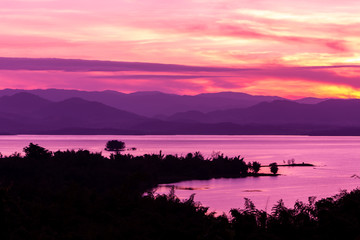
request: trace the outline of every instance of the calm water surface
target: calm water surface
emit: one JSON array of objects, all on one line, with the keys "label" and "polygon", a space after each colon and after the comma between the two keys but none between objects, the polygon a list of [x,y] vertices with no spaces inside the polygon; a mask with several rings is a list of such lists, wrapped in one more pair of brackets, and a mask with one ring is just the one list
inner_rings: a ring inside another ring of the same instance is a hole
[{"label": "calm water surface", "polygon": [[[9,155],[15,152],[22,152],[23,147],[27,146],[31,141],[53,151],[71,149],[87,149],[93,152],[101,152],[105,155],[109,154],[103,150],[107,141],[114,139],[125,141],[128,147],[136,147],[137,151],[130,152],[138,156],[147,153],[159,153],[160,149],[165,154],[173,154],[184,155],[189,152],[201,151],[207,158],[214,152],[221,152],[229,156],[242,155],[246,161],[259,161],[263,166],[272,162],[280,164],[289,159],[294,158],[297,163],[305,162],[315,164],[315,167],[280,167],[279,172],[282,176],[274,177],[251,177],[239,179],[214,179],[206,181],[187,181],[174,184],[177,188],[176,193],[180,198],[185,199],[195,192],[195,200],[200,202],[214,211],[220,212],[227,212],[232,208],[243,207],[244,197],[251,198],[257,207],[270,211],[275,202],[282,198],[288,206],[292,206],[296,200],[307,201],[308,196],[315,196],[319,199],[337,194],[341,190],[352,190],[360,184],[360,137],[320,137],[298,136],[66,136],[53,136],[19,135],[15,136],[0,136],[0,152],[4,155]],[[164,186],[158,188],[158,193],[169,193],[169,188]],[[268,168],[263,168],[262,172],[267,172]],[[190,188],[195,190],[185,190]]]}]

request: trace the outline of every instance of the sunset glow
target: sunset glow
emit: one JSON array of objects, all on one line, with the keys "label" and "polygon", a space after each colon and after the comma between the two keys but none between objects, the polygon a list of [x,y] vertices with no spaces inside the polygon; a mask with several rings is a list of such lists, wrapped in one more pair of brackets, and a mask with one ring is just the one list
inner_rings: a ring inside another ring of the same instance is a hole
[{"label": "sunset glow", "polygon": [[[153,90],[183,94],[194,94],[206,92],[233,91],[265,95],[275,95],[292,98],[309,96],[322,97],[360,98],[360,2],[353,0],[336,1],[332,0],[300,1],[279,0],[275,1],[261,0],[257,1],[237,0],[191,0],[175,1],[155,0],[105,0],[101,1],[39,0],[2,0],[0,4],[0,58],[0,88],[56,88],[90,90],[113,90],[128,92]],[[105,70],[89,71],[86,67],[68,70],[65,64],[56,68],[38,66],[37,70],[26,65],[16,64],[17,68],[9,69],[5,62],[10,58],[27,59],[31,61],[36,58],[49,58],[174,64],[178,67],[165,66],[161,71],[145,67],[126,71],[115,68]],[[191,69],[183,70],[180,66],[201,66],[209,69]]]}]

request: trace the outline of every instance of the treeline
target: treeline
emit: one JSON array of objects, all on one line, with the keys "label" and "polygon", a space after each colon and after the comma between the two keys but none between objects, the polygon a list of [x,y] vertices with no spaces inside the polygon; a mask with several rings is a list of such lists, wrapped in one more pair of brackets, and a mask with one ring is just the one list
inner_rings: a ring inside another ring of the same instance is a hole
[{"label": "treeline", "polygon": [[243,166],[241,158],[227,158],[222,155],[217,156],[211,161],[203,159],[200,154],[189,154],[185,157],[154,155],[135,156],[115,154],[107,158],[98,153],[91,153],[87,150],[51,152],[37,145],[31,144],[24,149],[25,153],[24,158],[18,154],[0,157],[0,239],[82,239],[86,240],[105,239],[224,239],[228,240],[247,239],[343,239],[346,232],[346,239],[355,239],[359,237],[360,221],[360,189],[349,193],[343,192],[337,196],[315,202],[315,198],[310,198],[308,203],[297,202],[293,208],[286,208],[281,200],[272,209],[271,214],[258,209],[247,198],[244,209],[232,209],[228,216],[217,216],[199,203],[194,201],[194,196],[190,196],[188,200],[180,201],[172,190],[168,195],[155,195],[150,190],[158,183],[170,180],[172,174],[178,174],[177,178],[190,178],[195,175],[197,169],[220,168],[220,170],[200,170],[204,176],[227,173],[235,166]]},{"label": "treeline", "polygon": [[[185,156],[169,155],[164,156],[161,152],[158,154],[146,154],[142,156],[134,156],[130,154],[123,155],[121,154],[111,155],[110,159],[121,163],[124,167],[133,169],[145,166],[146,172],[152,176],[156,183],[168,183],[186,180],[202,179],[238,177],[269,175],[271,174],[260,174],[261,164],[257,161],[246,163],[243,157],[239,156],[233,157],[228,157],[223,154],[218,154],[206,160],[201,153],[197,152],[193,153],[189,153]],[[272,175],[276,176],[277,169]]]},{"label": "treeline", "polygon": [[[123,188],[138,188],[138,192],[143,192],[153,188],[162,183],[169,183],[186,180],[219,178],[224,177],[241,177],[267,175],[270,174],[260,174],[261,164],[255,161],[246,163],[243,157],[239,156],[235,157],[228,157],[223,154],[218,153],[207,159],[199,152],[189,153],[185,156],[171,155],[163,155],[161,150],[159,154],[147,154],[140,156],[136,156],[129,154],[120,154],[120,151],[105,158],[101,153],[91,153],[87,150],[80,150],[76,151],[72,150],[52,152],[36,144],[30,143],[24,150],[25,156],[23,157],[18,153],[8,156],[0,156],[0,167],[2,182],[9,182],[9,179],[16,177],[18,181],[26,181],[30,180],[47,183],[49,179],[54,179],[52,183],[60,186],[72,182],[80,182],[85,185],[104,189],[103,185],[111,187],[118,187],[124,185]],[[276,175],[277,170],[272,175]]]}]

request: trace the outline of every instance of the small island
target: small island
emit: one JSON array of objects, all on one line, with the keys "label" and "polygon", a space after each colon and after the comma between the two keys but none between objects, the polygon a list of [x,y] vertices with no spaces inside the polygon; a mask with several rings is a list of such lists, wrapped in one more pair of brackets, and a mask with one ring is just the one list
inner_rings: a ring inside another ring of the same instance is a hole
[{"label": "small island", "polygon": [[285,164],[277,165],[280,167],[287,167],[285,166],[290,167],[312,167],[316,166],[314,164],[306,163],[302,162],[304,163]]},{"label": "small island", "polygon": [[[312,167],[316,166],[314,164],[302,162],[303,163],[296,163],[294,158],[290,159],[286,161],[283,161],[283,164],[277,164],[278,167]],[[271,164],[267,165],[263,166],[265,167],[271,167]]]},{"label": "small island", "polygon": [[159,184],[166,183],[173,183],[188,180],[206,180],[214,178],[238,178],[249,177],[272,176],[278,176],[278,166],[275,162],[270,164],[270,173],[261,173],[260,171],[262,164],[256,161],[246,163],[243,157],[239,156],[233,157],[229,157],[219,152],[214,152],[211,157],[206,158],[199,152],[189,153],[184,156],[172,155],[164,155],[161,150],[158,154],[146,154],[142,156],[134,156],[130,154],[119,154],[126,150],[130,150],[135,148],[126,148],[125,143],[117,140],[112,140],[107,142],[105,150],[107,151],[114,152],[110,157],[118,160],[125,164],[125,163],[134,161],[146,165],[151,165],[150,169],[154,174],[156,173]]},{"label": "small island", "polygon": [[300,163],[296,163],[294,158],[290,159],[286,161],[283,161],[283,164],[279,164],[278,166],[282,166],[283,168],[283,166],[294,167],[312,167],[316,166],[310,163],[306,163],[304,162]]}]

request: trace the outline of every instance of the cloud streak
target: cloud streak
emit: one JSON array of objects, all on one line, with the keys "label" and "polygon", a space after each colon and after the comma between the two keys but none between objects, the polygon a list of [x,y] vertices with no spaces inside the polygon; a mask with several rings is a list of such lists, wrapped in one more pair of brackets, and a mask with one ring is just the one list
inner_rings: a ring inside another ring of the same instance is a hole
[{"label": "cloud streak", "polygon": [[254,68],[217,67],[195,66],[187,65],[169,64],[155,63],[135,62],[113,61],[87,60],[77,59],[44,58],[14,58],[0,57],[0,70],[21,70],[40,71],[51,70],[75,72],[110,71],[108,72],[127,71],[137,71],[160,72],[225,72],[260,71],[267,69],[289,69],[290,71],[299,70],[331,69],[344,68],[360,68],[360,65],[353,64],[325,66],[300,66],[296,67],[276,66],[269,66]]},{"label": "cloud streak", "polygon": [[0,87],[12,87],[41,88],[54,87],[90,89],[103,88],[130,92],[140,90],[160,90],[181,93],[195,93],[215,91],[243,91],[260,93],[273,92],[277,94],[305,94],[313,96],[323,95],[326,89],[338,89],[330,93],[334,95],[342,92],[359,92],[360,37],[359,33],[360,17],[360,2],[353,0],[336,1],[332,0],[319,0],[310,2],[281,0],[277,1],[259,0],[255,1],[241,0],[190,0],[176,1],[154,0],[95,0],[91,1],[49,0],[2,0],[0,4],[1,21],[0,26],[0,75],[1,79]]},{"label": "cloud streak", "polygon": [[108,61],[91,60],[71,59],[47,58],[10,58],[0,57],[0,69],[5,70],[35,70],[33,71],[52,70],[78,72],[105,71],[115,72],[118,71],[137,71],[160,72],[185,72],[189,71],[194,72],[215,72],[238,71],[246,71],[255,69],[253,68],[236,68],[214,67],[190,66],[185,65],[169,64],[134,62]]},{"label": "cloud streak", "polygon": [[[312,45],[324,47],[335,51],[342,52],[348,52],[352,50],[346,45],[348,44],[345,40],[328,38],[314,37],[292,35],[276,34],[266,33],[266,31],[255,30],[248,26],[244,26],[243,24],[194,24],[192,23],[187,26],[183,26],[179,29],[168,28],[167,31],[177,31],[182,33],[186,33],[190,35],[194,34],[200,36],[215,36],[236,38],[245,39],[264,40],[273,41],[291,44],[297,44]],[[181,23],[184,25],[187,23]]]},{"label": "cloud streak", "polygon": [[[94,90],[99,89],[103,90],[112,89],[128,92],[151,90],[161,90],[167,92],[195,94],[199,91],[203,92],[226,91],[253,91],[258,93],[255,86],[260,87],[270,84],[274,85],[273,89],[280,93],[290,86],[307,86],[302,90],[332,86],[340,86],[353,89],[360,89],[360,76],[356,73],[360,72],[360,65],[307,66],[293,67],[277,65],[264,65],[257,68],[229,68],[196,66],[133,62],[100,61],[73,59],[45,59],[23,58],[0,58],[0,76],[2,80],[0,88],[18,87],[23,88],[46,88],[77,88],[85,90]],[[12,83],[11,79],[15,79],[16,85]],[[298,89],[293,90],[295,93]]]}]

